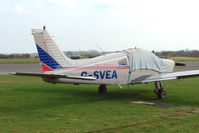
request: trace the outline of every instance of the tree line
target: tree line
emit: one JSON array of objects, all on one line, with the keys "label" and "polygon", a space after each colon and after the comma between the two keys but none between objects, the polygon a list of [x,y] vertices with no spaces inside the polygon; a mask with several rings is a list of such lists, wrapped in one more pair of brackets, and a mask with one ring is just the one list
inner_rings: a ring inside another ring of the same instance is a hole
[{"label": "tree line", "polygon": [[25,54],[19,54],[15,53],[17,54],[0,54],[0,59],[8,59],[21,58],[25,59],[28,58],[36,58],[39,56],[32,56],[32,55],[27,53]]},{"label": "tree line", "polygon": [[[181,50],[179,51],[164,51],[156,52],[152,51],[158,56],[175,57],[199,57],[199,51],[197,50]],[[93,57],[108,53],[112,53],[111,52],[107,52],[103,51],[104,52],[99,52],[94,50],[91,50],[87,51],[68,51],[64,52],[67,56],[71,57],[72,56],[91,57]],[[26,53],[22,54],[17,53],[13,54],[0,54],[0,59],[6,59],[23,58],[23,59],[30,58],[38,58],[38,54],[32,54]]]},{"label": "tree line", "polygon": [[167,51],[155,52],[155,54],[159,56],[174,57],[199,57],[199,51],[197,50],[181,50],[179,51]]}]

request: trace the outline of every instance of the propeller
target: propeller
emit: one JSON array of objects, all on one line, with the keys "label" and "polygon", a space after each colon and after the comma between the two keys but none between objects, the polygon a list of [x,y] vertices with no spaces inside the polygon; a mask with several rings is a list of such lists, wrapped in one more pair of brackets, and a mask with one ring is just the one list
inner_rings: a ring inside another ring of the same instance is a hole
[{"label": "propeller", "polygon": [[186,66],[186,64],[177,62],[175,62],[175,66]]}]

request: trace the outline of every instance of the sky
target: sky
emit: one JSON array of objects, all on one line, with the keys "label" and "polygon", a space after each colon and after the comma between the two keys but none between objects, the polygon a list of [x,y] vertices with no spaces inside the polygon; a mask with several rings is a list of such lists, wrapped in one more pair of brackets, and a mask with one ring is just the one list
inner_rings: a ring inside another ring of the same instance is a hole
[{"label": "sky", "polygon": [[150,50],[160,51],[165,50],[183,50],[187,49],[194,50],[199,50],[199,1],[197,0],[5,0],[0,0],[0,34],[1,44],[0,53],[32,53],[36,52],[36,47],[31,33],[31,29],[40,29],[45,25],[47,30],[51,35],[59,47],[64,51],[75,50],[73,51],[84,50],[92,50],[115,51],[122,50],[134,47]]}]

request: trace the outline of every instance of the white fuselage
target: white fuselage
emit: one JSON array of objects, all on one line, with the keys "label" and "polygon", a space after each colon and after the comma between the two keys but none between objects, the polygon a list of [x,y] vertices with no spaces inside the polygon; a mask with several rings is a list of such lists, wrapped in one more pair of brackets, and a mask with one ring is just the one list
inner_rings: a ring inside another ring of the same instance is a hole
[{"label": "white fuselage", "polygon": [[111,84],[115,85],[122,84],[127,84],[139,77],[143,75],[147,75],[155,74],[159,73],[159,72],[152,70],[145,69],[141,70],[136,70],[132,71],[130,67],[130,63],[129,58],[127,53],[123,51],[124,52],[120,52],[108,54],[97,57],[90,59],[75,60],[72,65],[66,68],[59,70],[48,72],[45,73],[61,74],[75,76],[94,77],[97,79],[95,80],[83,80],[73,79],[61,78],[55,79],[45,78],[43,79],[47,82],[54,83],[63,83],[84,84],[107,84],[105,85]]}]

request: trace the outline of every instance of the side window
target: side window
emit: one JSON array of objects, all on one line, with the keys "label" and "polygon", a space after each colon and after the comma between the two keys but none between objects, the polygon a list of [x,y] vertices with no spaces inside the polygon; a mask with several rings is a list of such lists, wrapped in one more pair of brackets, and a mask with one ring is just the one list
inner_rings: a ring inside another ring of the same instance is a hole
[{"label": "side window", "polygon": [[119,61],[118,64],[121,65],[127,65],[127,59],[123,59]]}]

